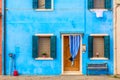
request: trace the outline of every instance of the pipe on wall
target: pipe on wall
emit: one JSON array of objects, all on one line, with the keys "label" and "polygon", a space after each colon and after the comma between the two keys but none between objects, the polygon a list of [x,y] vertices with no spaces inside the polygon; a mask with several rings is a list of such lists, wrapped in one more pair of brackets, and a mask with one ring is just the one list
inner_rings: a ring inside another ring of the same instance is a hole
[{"label": "pipe on wall", "polygon": [[3,75],[6,75],[6,0],[4,0],[3,4],[4,2],[3,6],[4,4],[3,9],[3,15],[4,13],[3,20],[3,43],[4,41],[3,48]]}]

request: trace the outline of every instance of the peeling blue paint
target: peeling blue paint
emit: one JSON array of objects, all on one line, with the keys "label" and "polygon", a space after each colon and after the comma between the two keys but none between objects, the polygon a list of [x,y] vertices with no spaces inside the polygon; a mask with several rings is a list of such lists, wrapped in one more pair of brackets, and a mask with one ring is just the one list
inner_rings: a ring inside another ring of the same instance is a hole
[{"label": "peeling blue paint", "polygon": [[[85,0],[54,0],[54,10],[49,12],[50,11],[44,12],[46,11],[36,11],[32,9],[32,0],[6,0],[7,2],[7,9],[8,7],[7,16],[7,23],[6,21],[7,29],[7,43],[6,50],[7,48],[6,61],[6,73],[9,74],[10,72],[10,59],[8,55],[9,53],[13,53],[16,54],[16,67],[20,75],[61,75],[62,70],[61,67],[62,62],[61,58],[62,54],[61,47],[62,47],[61,42],[60,32],[84,32],[83,40],[83,44],[86,44],[87,48],[88,49],[88,43],[87,41],[90,34],[100,34],[98,33],[105,34],[109,34],[110,36],[110,60],[90,60],[88,57],[88,50],[87,51],[82,54],[82,73],[86,75],[86,65],[88,62],[99,63],[105,62],[108,63],[109,67],[109,74],[113,74],[114,71],[113,58],[113,13],[112,11],[108,11],[104,12],[103,18],[96,18],[95,13],[92,12],[87,9],[87,1]],[[43,61],[37,61],[32,58],[32,35],[37,34],[48,33],[52,33],[57,36],[57,58],[54,60],[50,60],[46,61],[42,60]]]}]

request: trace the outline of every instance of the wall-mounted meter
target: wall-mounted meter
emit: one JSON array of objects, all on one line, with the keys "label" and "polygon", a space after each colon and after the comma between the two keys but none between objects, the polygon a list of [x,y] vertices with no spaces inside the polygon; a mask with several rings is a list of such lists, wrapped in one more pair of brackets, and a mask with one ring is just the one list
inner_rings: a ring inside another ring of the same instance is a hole
[{"label": "wall-mounted meter", "polygon": [[120,0],[116,0],[116,4],[120,4]]}]

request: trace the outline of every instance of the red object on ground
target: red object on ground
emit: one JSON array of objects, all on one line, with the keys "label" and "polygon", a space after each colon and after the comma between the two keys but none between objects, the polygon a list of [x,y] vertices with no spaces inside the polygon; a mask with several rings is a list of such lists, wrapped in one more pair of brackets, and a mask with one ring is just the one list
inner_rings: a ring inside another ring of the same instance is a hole
[{"label": "red object on ground", "polygon": [[17,70],[14,70],[13,75],[14,76],[18,76],[19,75]]}]

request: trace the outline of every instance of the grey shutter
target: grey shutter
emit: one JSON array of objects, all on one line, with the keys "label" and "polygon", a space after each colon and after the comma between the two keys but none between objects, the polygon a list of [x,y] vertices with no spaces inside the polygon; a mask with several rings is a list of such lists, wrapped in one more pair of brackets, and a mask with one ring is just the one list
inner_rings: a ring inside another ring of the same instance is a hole
[{"label": "grey shutter", "polygon": [[88,9],[93,9],[94,7],[94,0],[88,0]]},{"label": "grey shutter", "polygon": [[93,36],[88,36],[88,57],[91,58],[93,57]]},{"label": "grey shutter", "polygon": [[110,58],[110,36],[104,36],[104,57],[109,58]]},{"label": "grey shutter", "polygon": [[33,58],[37,58],[38,56],[38,50],[39,38],[36,36],[32,36],[32,56]]},{"label": "grey shutter", "polygon": [[93,57],[97,57],[97,53],[99,53],[98,57],[99,56],[100,57],[104,57],[104,37],[100,36],[102,37],[97,37],[99,36],[95,37],[94,36],[93,45]]},{"label": "grey shutter", "polygon": [[50,43],[50,55],[52,58],[56,58],[56,36],[51,36]]},{"label": "grey shutter", "polygon": [[51,9],[51,0],[45,0],[45,9]]},{"label": "grey shutter", "polygon": [[33,9],[37,9],[38,7],[38,0],[33,0]]},{"label": "grey shutter", "polygon": [[105,0],[104,4],[105,2],[105,9],[111,9],[111,0]]}]

